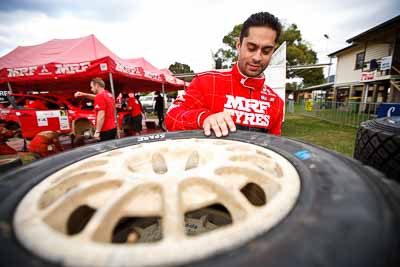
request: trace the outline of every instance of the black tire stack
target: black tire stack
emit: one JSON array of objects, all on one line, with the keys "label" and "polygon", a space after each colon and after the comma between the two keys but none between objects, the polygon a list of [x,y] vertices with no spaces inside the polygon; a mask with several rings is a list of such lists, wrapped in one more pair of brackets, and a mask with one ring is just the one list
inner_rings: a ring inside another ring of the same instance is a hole
[{"label": "black tire stack", "polygon": [[386,174],[388,178],[400,181],[400,117],[386,117],[388,118],[383,118],[362,122],[357,132],[354,156],[354,158],[359,160],[363,163],[379,170]]}]

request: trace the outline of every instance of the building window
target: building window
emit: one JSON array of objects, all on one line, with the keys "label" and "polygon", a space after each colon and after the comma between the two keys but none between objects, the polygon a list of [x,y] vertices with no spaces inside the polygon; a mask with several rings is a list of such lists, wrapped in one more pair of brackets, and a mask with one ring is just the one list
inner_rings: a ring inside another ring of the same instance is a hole
[{"label": "building window", "polygon": [[362,69],[364,65],[364,63],[365,53],[363,52],[359,53],[356,56],[355,68],[356,70],[358,69]]}]

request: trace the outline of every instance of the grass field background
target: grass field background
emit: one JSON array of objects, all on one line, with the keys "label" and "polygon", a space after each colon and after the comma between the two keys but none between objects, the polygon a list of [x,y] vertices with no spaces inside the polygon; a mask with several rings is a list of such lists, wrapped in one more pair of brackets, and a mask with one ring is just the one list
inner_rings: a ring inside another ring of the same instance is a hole
[{"label": "grass field background", "polygon": [[353,154],[355,142],[356,128],[346,126],[342,126],[310,117],[300,115],[297,113],[286,113],[285,120],[282,130],[282,136],[296,139],[315,144],[351,157]]}]

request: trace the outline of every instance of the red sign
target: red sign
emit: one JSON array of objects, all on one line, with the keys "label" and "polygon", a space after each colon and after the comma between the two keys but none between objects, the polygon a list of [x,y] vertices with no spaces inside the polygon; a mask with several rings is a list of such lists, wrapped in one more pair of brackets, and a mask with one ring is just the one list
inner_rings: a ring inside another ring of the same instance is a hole
[{"label": "red sign", "polygon": [[361,73],[361,77],[360,81],[364,82],[367,81],[371,81],[375,79],[375,74],[376,72],[374,71],[372,72],[363,72]]}]

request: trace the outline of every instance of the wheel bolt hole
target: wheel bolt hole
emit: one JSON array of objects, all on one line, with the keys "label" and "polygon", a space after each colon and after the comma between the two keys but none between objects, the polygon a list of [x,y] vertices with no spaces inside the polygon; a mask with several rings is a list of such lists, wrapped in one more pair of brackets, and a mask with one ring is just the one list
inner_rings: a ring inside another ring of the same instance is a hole
[{"label": "wheel bolt hole", "polygon": [[251,204],[255,206],[262,206],[266,204],[266,195],[263,189],[258,185],[254,183],[247,183],[241,190],[241,191]]},{"label": "wheel bolt hole", "polygon": [[185,166],[185,170],[188,170],[196,168],[199,166],[199,154],[196,150],[192,152],[188,158],[188,159]]},{"label": "wheel bolt hole", "polygon": [[163,174],[167,172],[168,171],[168,167],[167,166],[166,161],[163,155],[159,153],[154,153],[152,157],[152,167],[154,172],[158,174]]}]

